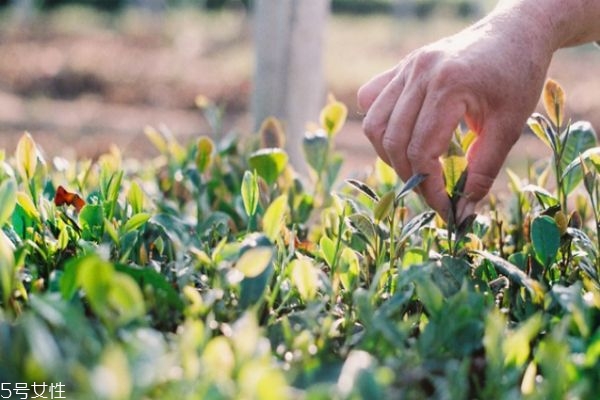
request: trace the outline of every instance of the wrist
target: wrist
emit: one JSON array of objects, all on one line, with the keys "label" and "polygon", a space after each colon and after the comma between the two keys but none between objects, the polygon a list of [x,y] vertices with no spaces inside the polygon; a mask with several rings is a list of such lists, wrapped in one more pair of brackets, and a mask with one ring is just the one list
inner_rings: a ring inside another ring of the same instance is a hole
[{"label": "wrist", "polygon": [[524,28],[528,35],[532,30],[534,34],[541,35],[546,41],[549,47],[553,52],[561,48],[579,45],[584,43],[596,41],[600,38],[600,3],[596,0],[501,0],[492,14],[496,13],[509,15],[513,18],[524,20]]}]

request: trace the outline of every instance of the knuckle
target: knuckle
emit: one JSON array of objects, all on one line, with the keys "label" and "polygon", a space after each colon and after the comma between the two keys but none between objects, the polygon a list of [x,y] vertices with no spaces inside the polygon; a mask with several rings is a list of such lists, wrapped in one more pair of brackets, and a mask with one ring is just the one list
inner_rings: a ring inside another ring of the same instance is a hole
[{"label": "knuckle", "polygon": [[394,154],[397,152],[399,143],[397,138],[392,134],[385,134],[382,139],[382,147],[388,152],[392,154]]},{"label": "knuckle", "polygon": [[421,72],[425,70],[430,70],[439,60],[440,56],[440,52],[436,50],[430,50],[424,49],[416,53],[413,57],[413,67],[417,72]]},{"label": "knuckle", "polygon": [[437,87],[441,87],[445,88],[453,86],[460,83],[464,81],[466,76],[468,72],[460,61],[456,60],[445,60],[442,65],[440,65],[436,72],[435,77],[433,80],[433,84]]},{"label": "knuckle", "polygon": [[366,136],[370,139],[374,139],[378,137],[382,133],[383,129],[383,125],[380,121],[376,120],[368,115],[363,120],[362,124],[363,130]]},{"label": "knuckle", "polygon": [[494,178],[487,175],[473,172],[468,176],[468,186],[466,194],[471,201],[479,201],[488,193],[491,188],[494,181]]},{"label": "knuckle", "polygon": [[419,163],[423,158],[423,150],[421,145],[418,141],[412,140],[408,145],[406,150],[406,154],[407,158],[411,164],[412,165]]}]

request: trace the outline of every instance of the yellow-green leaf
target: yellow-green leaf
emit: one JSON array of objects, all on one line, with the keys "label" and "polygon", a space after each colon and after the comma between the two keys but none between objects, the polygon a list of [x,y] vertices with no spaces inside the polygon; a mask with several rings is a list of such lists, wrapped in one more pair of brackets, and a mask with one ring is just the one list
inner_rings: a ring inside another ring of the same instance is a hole
[{"label": "yellow-green leaf", "polygon": [[376,222],[382,221],[389,216],[394,206],[394,201],[396,196],[395,191],[391,190],[381,197],[379,201],[376,203],[374,211],[374,217]]},{"label": "yellow-green leaf", "polygon": [[23,179],[28,180],[34,175],[37,165],[37,150],[35,142],[29,133],[26,131],[17,144],[16,153],[17,168]]},{"label": "yellow-green leaf", "polygon": [[254,278],[261,274],[268,266],[271,260],[273,253],[273,249],[270,247],[263,246],[261,247],[252,248],[244,252],[237,262],[235,267],[247,278]]},{"label": "yellow-green leaf", "polygon": [[551,79],[548,79],[545,84],[542,97],[544,106],[547,114],[553,123],[558,127],[560,127],[564,120],[565,93],[561,86],[555,81]]},{"label": "yellow-green leaf", "polygon": [[242,181],[241,188],[241,194],[244,207],[246,214],[251,218],[256,212],[259,200],[259,190],[258,186],[256,173],[252,173],[249,171],[245,171]]},{"label": "yellow-green leaf", "polygon": [[0,228],[10,218],[13,212],[16,205],[17,197],[17,187],[16,182],[12,179],[6,179],[0,186]]},{"label": "yellow-green leaf", "polygon": [[293,260],[291,264],[291,276],[293,284],[295,285],[301,297],[304,301],[310,300],[314,298],[317,292],[318,284],[318,275],[317,270],[310,260],[306,258]]},{"label": "yellow-green leaf", "polygon": [[523,323],[515,330],[511,332],[506,338],[503,344],[503,351],[506,356],[505,361],[509,365],[515,365],[520,368],[528,360],[531,350],[530,342],[536,337],[543,326],[543,320],[540,314],[535,314]]},{"label": "yellow-green leaf", "polygon": [[115,344],[109,344],[104,350],[99,364],[96,368],[95,373],[90,374],[91,384],[96,398],[115,399],[124,399],[131,398],[133,385],[130,369],[127,357],[123,349]]},{"label": "yellow-green leaf", "polygon": [[387,164],[378,157],[375,164],[375,169],[376,179],[384,185],[391,187],[395,186],[398,180],[397,174],[392,167]]},{"label": "yellow-green leaf", "polygon": [[[143,316],[145,312],[144,298],[138,285],[133,278],[126,274],[117,272],[113,276],[109,286],[109,290],[107,294],[107,304],[116,315],[117,322],[120,324],[125,324]],[[115,314],[111,314],[111,318],[115,318]]]},{"label": "yellow-green leaf", "polygon": [[206,368],[206,372],[217,380],[220,381],[231,378],[235,365],[235,356],[228,339],[222,336],[218,336],[210,340],[202,352],[202,360]]},{"label": "yellow-green leaf", "polygon": [[144,203],[144,194],[141,188],[137,182],[133,181],[130,186],[127,196],[128,203],[130,204],[133,213],[136,214],[142,212]]},{"label": "yellow-green leaf", "polygon": [[165,154],[168,152],[169,147],[164,137],[154,128],[150,126],[146,126],[144,129],[144,133],[154,146],[158,149],[160,153]]},{"label": "yellow-green leaf", "polygon": [[276,198],[269,206],[265,212],[263,219],[263,231],[268,238],[273,242],[274,242],[279,235],[281,228],[287,209],[287,202],[288,200],[287,195],[283,194]]},{"label": "yellow-green leaf", "polygon": [[14,247],[4,232],[0,229],[0,289],[2,292],[3,305],[7,305],[13,289],[14,281],[14,270],[15,264],[14,251]]},{"label": "yellow-green leaf", "polygon": [[198,139],[197,146],[196,165],[198,169],[201,173],[205,172],[207,168],[211,165],[214,149],[214,143],[208,136],[203,136]]},{"label": "yellow-green leaf", "polygon": [[324,259],[329,266],[332,267],[334,262],[336,250],[336,246],[333,240],[327,236],[323,235],[321,238],[319,243],[320,247],[321,253]]},{"label": "yellow-green leaf", "polygon": [[29,195],[24,192],[20,191],[16,193],[17,198],[17,202],[23,209],[28,216],[33,219],[39,219],[39,214],[34,203]]},{"label": "yellow-green leaf", "polygon": [[467,161],[466,157],[462,156],[456,156],[455,155],[451,156],[442,158],[442,167],[445,183],[446,192],[447,192],[449,196],[453,196],[455,188],[461,176],[467,167]]},{"label": "yellow-green leaf", "polygon": [[150,219],[151,215],[147,213],[140,213],[133,215],[125,224],[123,228],[124,233],[125,232],[129,232],[137,229],[147,222]]},{"label": "yellow-green leaf", "polygon": [[271,185],[274,183],[284,170],[288,162],[288,155],[284,150],[277,148],[270,148],[266,149],[261,149],[251,154],[251,155],[248,161],[251,168],[257,172],[266,182],[267,184]]},{"label": "yellow-green leaf", "polygon": [[477,134],[472,130],[468,130],[461,138],[461,147],[464,153],[466,153],[470,147],[477,137]]},{"label": "yellow-green leaf", "polygon": [[336,133],[340,131],[344,124],[347,116],[347,107],[343,103],[333,100],[323,108],[320,114],[320,123],[322,128],[325,129],[329,136],[335,135]]}]

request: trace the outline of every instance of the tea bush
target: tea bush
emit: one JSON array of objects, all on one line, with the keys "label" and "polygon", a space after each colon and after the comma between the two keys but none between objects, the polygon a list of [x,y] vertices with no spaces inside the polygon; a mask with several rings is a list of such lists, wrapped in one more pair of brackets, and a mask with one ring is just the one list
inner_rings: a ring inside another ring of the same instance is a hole
[{"label": "tea bush", "polygon": [[[204,136],[184,147],[168,130],[145,129],[159,156],[142,162],[123,158],[116,148],[96,160],[47,159],[28,133],[22,137],[13,156],[0,155],[0,395],[22,398],[17,388],[60,384],[65,398],[81,399],[358,398],[528,398],[537,399],[594,398],[600,375],[599,186],[600,151],[591,125],[564,119],[564,92],[550,80],[543,94],[548,116],[533,115],[528,124],[553,153],[551,160],[536,160],[525,178],[508,171],[511,195],[505,204],[491,198],[485,212],[461,222],[447,215],[448,224],[425,208],[411,190],[427,177],[417,175],[404,184],[380,159],[365,179],[336,180],[343,160],[332,144],[345,123],[346,107],[332,99],[321,114],[320,126],[303,139],[311,176],[301,180],[287,162],[281,123],[268,118],[256,138]],[[455,205],[469,170],[464,155],[475,135],[458,129],[448,154],[442,159],[448,195]],[[198,102],[208,119],[214,123],[220,108],[201,97]]]}]

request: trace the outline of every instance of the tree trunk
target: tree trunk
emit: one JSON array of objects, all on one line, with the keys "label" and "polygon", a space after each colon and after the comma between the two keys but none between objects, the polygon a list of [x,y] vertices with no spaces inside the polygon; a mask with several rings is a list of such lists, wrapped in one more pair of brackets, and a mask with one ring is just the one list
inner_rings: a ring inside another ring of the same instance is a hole
[{"label": "tree trunk", "polygon": [[322,51],[325,24],[329,10],[329,0],[257,0],[254,4],[255,69],[253,104],[254,125],[256,130],[267,116],[274,116],[283,121],[287,134],[286,147],[292,163],[298,172],[306,172],[306,166],[302,152],[302,140],[307,122],[317,121],[319,111],[325,99],[323,80]]}]

